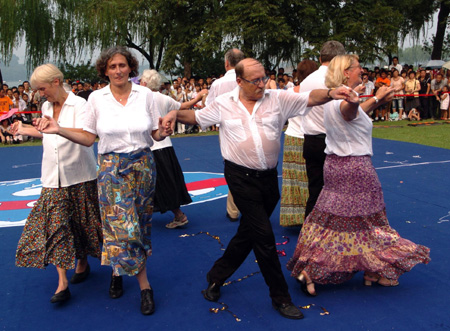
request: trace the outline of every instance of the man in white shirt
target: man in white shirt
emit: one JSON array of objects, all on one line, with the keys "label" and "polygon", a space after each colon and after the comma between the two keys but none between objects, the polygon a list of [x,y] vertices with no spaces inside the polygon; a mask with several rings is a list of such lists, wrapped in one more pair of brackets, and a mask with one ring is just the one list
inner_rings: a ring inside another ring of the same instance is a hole
[{"label": "man in white shirt", "polygon": [[198,111],[184,110],[169,113],[172,117],[167,116],[164,120],[174,122],[176,117],[179,121],[189,124],[200,124],[203,128],[219,123],[221,127],[219,132],[222,156],[225,160],[225,177],[238,207],[242,214],[240,225],[236,234],[231,240],[222,257],[217,260],[207,275],[208,287],[203,293],[206,300],[217,301],[220,297],[220,287],[239,267],[253,249],[262,274],[269,288],[273,306],[283,317],[300,320],[304,316],[292,302],[279,260],[276,248],[276,244],[270,220],[271,215],[280,198],[276,168],[281,145],[280,139],[283,127],[288,118],[303,115],[309,111],[309,107],[327,102],[332,99],[346,99],[350,102],[358,102],[358,98],[349,89],[342,87],[332,90],[318,90],[307,93],[291,93],[279,90],[265,90],[266,79],[264,68],[258,61],[248,58],[239,62],[235,69],[238,86],[232,91],[218,97],[213,103]]},{"label": "man in white shirt", "polygon": [[[235,67],[240,61],[244,59],[244,55],[243,52],[237,49],[231,49],[226,52],[225,57],[225,64],[226,73],[223,77],[214,81],[209,91],[206,101],[207,106],[213,102],[215,98],[222,94],[232,91],[233,89],[237,87]],[[232,195],[230,191],[228,192],[226,210],[227,211],[226,216],[230,221],[234,222],[239,220],[239,210],[236,206]]]},{"label": "man in white shirt", "polygon": [[[324,184],[323,175],[323,167],[326,155],[324,152],[326,147],[325,140],[325,135],[326,131],[324,126],[323,117],[323,106],[321,105],[312,108],[310,112],[303,118],[304,141],[303,152],[303,156],[305,160],[308,180],[308,185],[309,195],[305,209],[305,220],[313,208],[316,202]],[[328,65],[335,56],[345,54],[345,48],[340,42],[332,40],[324,43],[320,52],[320,57],[321,67],[304,79],[300,86],[300,92],[304,92],[313,90],[326,88],[325,83],[325,77],[328,69]]]},{"label": "man in white shirt", "polygon": [[392,60],[392,64],[390,65],[389,66],[389,71],[393,70],[391,69],[393,68],[397,69],[400,74],[403,68],[402,65],[399,64],[399,62],[398,57],[394,56]]}]

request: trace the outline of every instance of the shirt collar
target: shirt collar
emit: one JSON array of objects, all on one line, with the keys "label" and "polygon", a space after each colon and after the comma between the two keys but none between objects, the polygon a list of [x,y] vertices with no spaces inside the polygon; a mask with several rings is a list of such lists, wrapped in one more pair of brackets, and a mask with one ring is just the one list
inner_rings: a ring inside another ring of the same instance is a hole
[{"label": "shirt collar", "polygon": [[66,105],[71,106],[75,105],[76,99],[76,97],[74,93],[70,91],[68,94],[68,96],[64,103]]},{"label": "shirt collar", "polygon": [[[236,88],[231,91],[229,97],[234,100],[232,101],[238,102],[239,100],[239,96],[240,86],[237,86]],[[264,99],[265,95],[270,94],[269,89],[265,89],[263,97],[257,101],[262,101]]]},{"label": "shirt collar", "polygon": [[228,70],[225,74],[225,76],[233,75],[234,74],[235,76],[235,69],[232,69]]},{"label": "shirt collar", "polygon": [[[112,94],[110,87],[110,84],[109,84],[102,89],[100,90],[102,91],[104,95],[111,94]],[[136,83],[131,82],[132,84],[131,91],[134,92],[138,92],[139,88],[140,85],[134,84]]]}]

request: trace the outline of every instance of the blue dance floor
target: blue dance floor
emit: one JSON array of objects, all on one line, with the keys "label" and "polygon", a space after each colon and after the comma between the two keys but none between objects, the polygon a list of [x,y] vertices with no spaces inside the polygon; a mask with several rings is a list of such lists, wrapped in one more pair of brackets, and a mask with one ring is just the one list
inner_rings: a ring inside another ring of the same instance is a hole
[{"label": "blue dance floor", "polygon": [[[225,215],[227,188],[223,178],[223,167],[217,136],[172,139],[194,203],[183,208],[190,222],[182,229],[167,230],[164,225],[172,219],[171,213],[153,215],[153,255],[148,260],[149,279],[155,292],[156,312],[150,316],[142,316],[139,308],[140,292],[136,279],[124,277],[124,295],[119,299],[109,299],[108,292],[111,269],[101,265],[98,260],[90,258],[91,274],[86,282],[69,286],[73,297],[66,304],[53,305],[49,301],[57,286],[56,267],[50,266],[45,270],[14,267],[15,251],[26,218],[40,191],[41,147],[0,148],[1,163],[0,172],[0,330],[274,330],[450,330],[450,282],[447,278],[450,274],[449,258],[450,246],[450,150],[428,147],[414,144],[375,139],[373,162],[382,183],[390,224],[405,238],[430,247],[432,262],[427,265],[418,265],[411,272],[401,276],[399,287],[363,286],[363,276],[360,272],[350,281],[341,285],[315,286],[319,295],[315,298],[306,297],[284,266],[294,251],[299,228],[282,228],[279,224],[279,206],[271,218],[279,250],[284,250],[286,256],[279,256],[295,304],[303,307],[304,320],[288,320],[281,317],[272,307],[267,288],[252,254],[230,280],[235,282],[223,287],[220,301],[227,305],[205,301],[200,291],[207,287],[206,274],[236,231],[238,224],[229,222]],[[282,156],[280,155],[279,169],[281,170]]]}]

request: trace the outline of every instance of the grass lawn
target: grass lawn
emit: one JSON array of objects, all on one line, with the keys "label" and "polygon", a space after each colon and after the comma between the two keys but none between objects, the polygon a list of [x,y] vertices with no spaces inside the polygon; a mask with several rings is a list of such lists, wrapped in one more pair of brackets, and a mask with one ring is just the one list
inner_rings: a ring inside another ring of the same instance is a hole
[{"label": "grass lawn", "polygon": [[[412,121],[413,122],[402,120],[404,121],[390,122],[378,122],[374,123],[373,133],[373,137],[399,141],[415,143],[430,146],[450,149],[450,121],[434,121],[428,120],[419,122],[419,123],[428,123],[426,125],[411,126],[407,124],[416,124],[418,122]],[[430,123],[438,123],[434,125]]]},{"label": "grass lawn", "polygon": [[[420,122],[421,123],[428,123],[427,125],[419,126],[410,126],[407,124],[414,124],[418,122],[403,121],[391,122],[374,122],[373,137],[414,143],[441,148],[450,149],[450,121],[436,121],[434,122],[429,120]],[[210,135],[217,135],[219,132],[210,131],[201,133],[184,135],[179,135],[171,136],[171,138],[180,138]],[[8,145],[0,144],[1,147],[30,146],[36,146],[41,145],[41,141],[38,139],[32,142],[27,142],[17,145]],[[429,123],[438,123],[433,125]]]}]

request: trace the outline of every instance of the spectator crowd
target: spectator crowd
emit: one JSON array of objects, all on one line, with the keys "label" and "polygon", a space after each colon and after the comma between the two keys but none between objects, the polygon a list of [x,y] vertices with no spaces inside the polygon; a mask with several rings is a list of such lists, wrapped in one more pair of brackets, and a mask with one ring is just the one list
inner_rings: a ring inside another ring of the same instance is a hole
[{"label": "spectator crowd", "polygon": [[[416,72],[412,65],[405,64],[401,65],[397,57],[394,57],[391,65],[381,68],[376,66],[371,70],[363,66],[363,90],[361,99],[362,103],[375,93],[382,86],[394,86],[396,95],[391,102],[381,106],[372,113],[372,121],[423,120],[450,120],[448,91],[450,90],[450,70],[426,68],[419,65]],[[40,117],[41,106],[47,100],[37,90],[32,88],[28,81],[24,81],[21,85],[10,87],[3,82],[0,92],[0,116],[4,117],[12,109],[16,110],[15,114],[1,121],[0,130],[1,141],[5,144],[19,143],[28,137],[19,136],[13,137],[9,130],[11,124],[16,121],[21,121],[28,124],[35,118]],[[160,92],[181,103],[194,99],[201,90],[208,90],[216,79],[223,77],[223,74],[219,76],[212,75],[205,78],[183,77],[178,77],[171,82],[167,80],[160,86]],[[266,89],[281,89],[286,90],[298,85],[296,68],[291,74],[286,73],[284,69],[270,70],[266,68],[266,74],[269,79],[266,85]],[[83,82],[66,80],[65,87],[67,91],[71,90],[75,94],[87,100],[92,92],[107,85],[108,81]],[[197,126],[190,126],[179,123],[176,127],[174,134],[196,133],[203,131]],[[194,105],[195,110],[205,107],[206,95]],[[218,131],[219,127],[211,126],[207,131]],[[134,83],[139,83],[137,78]]]}]

